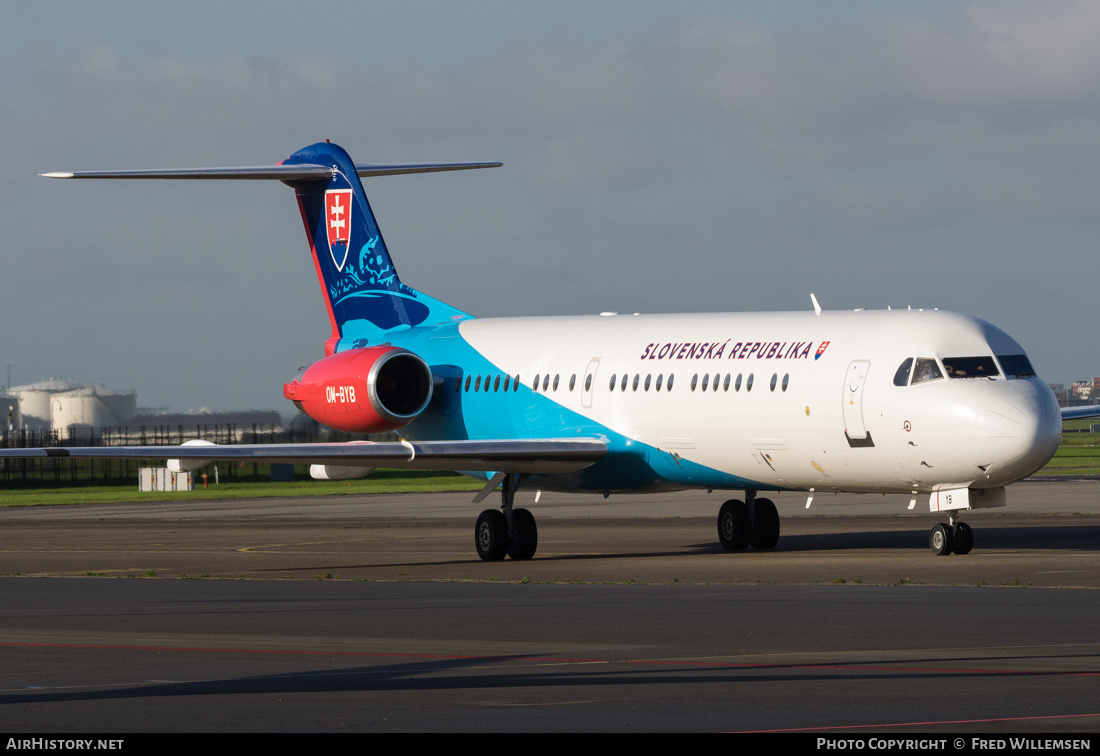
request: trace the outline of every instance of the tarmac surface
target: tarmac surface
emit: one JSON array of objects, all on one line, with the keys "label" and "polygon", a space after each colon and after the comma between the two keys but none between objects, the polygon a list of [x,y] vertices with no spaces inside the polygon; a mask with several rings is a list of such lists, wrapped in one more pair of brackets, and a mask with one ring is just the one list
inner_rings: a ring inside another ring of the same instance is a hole
[{"label": "tarmac surface", "polygon": [[784,522],[779,546],[770,552],[725,553],[716,542],[717,492],[610,498],[520,493],[539,523],[540,548],[533,561],[484,563],[473,552],[473,522],[481,508],[468,493],[0,509],[0,732],[303,731],[411,730],[478,731],[817,731],[862,733],[1095,732],[1100,723],[1100,482],[1020,483],[1010,488],[1008,508],[966,513],[977,539],[972,554],[936,558],[927,548],[928,529],[942,518],[928,513],[926,498],[910,513],[906,497],[818,495],[807,514],[802,495],[773,496]]}]

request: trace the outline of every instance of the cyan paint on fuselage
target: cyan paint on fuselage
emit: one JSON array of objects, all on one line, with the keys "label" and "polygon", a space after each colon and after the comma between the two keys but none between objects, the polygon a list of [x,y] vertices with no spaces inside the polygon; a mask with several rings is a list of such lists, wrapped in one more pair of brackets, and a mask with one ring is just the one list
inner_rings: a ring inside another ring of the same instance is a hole
[{"label": "cyan paint on fuselage", "polygon": [[[608,444],[608,455],[591,467],[568,475],[535,475],[526,486],[564,492],[661,492],[688,488],[725,489],[764,488],[763,484],[682,459],[618,433],[555,402],[550,396],[531,389],[532,376],[519,375],[519,389],[515,389],[516,374],[506,391],[465,390],[466,377],[501,376],[502,383],[508,373],[485,358],[460,335],[458,322],[434,327],[422,327],[386,332],[385,341],[414,352],[426,361],[438,379],[431,402],[423,414],[398,432],[409,440],[454,440],[568,438],[600,438]],[[366,345],[360,338],[343,338],[336,351]],[[455,392],[455,379],[462,381],[459,390]],[[470,473],[477,477],[489,477],[483,473]]]}]

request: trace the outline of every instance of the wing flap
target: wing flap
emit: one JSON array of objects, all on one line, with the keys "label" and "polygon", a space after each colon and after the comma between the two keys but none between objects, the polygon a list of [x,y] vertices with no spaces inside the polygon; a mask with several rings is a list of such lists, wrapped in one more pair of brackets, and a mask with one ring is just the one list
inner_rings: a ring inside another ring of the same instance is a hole
[{"label": "wing flap", "polygon": [[304,444],[255,444],[203,446],[58,447],[25,449],[0,449],[0,458],[21,459],[47,458],[122,459],[166,459],[333,465],[452,471],[481,471],[554,474],[574,472],[589,466],[607,454],[607,444],[597,439],[535,439],[531,440],[479,440],[404,442],[363,442]]}]

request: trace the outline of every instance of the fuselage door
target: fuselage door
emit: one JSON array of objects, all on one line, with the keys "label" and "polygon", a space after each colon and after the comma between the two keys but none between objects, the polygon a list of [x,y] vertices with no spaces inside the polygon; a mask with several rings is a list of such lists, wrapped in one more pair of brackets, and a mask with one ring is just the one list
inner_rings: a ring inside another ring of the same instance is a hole
[{"label": "fuselage door", "polygon": [[862,408],[863,394],[870,363],[866,360],[853,360],[847,370],[843,391],[843,418],[845,425],[845,432],[850,440],[859,440],[866,439],[868,435],[864,422]]},{"label": "fuselage door", "polygon": [[583,408],[590,408],[592,405],[596,376],[599,364],[599,358],[594,358],[588,365],[585,371],[582,387],[581,402]]}]

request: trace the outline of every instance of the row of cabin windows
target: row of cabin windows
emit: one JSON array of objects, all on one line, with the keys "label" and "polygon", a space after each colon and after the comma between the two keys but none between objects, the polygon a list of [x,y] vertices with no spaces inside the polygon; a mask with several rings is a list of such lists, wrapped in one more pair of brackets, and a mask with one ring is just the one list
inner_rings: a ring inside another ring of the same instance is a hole
[{"label": "row of cabin windows", "polygon": [[[718,392],[720,384],[724,392],[729,391],[731,383],[731,374],[727,373],[724,377],[719,373],[715,373],[712,380],[709,374],[702,375],[701,391],[708,391],[708,385],[712,392]],[[775,391],[777,386],[781,384],[781,391],[785,392],[789,384],[789,374],[784,374],[780,384],[779,374],[772,374],[770,381],[770,391]],[[745,391],[751,391],[754,383],[754,374],[750,374],[744,379]],[[740,391],[743,383],[743,375],[739,373],[733,381],[734,391]],[[691,390],[695,391],[698,384],[698,374],[692,377]]]},{"label": "row of cabin windows", "polygon": [[[549,390],[557,391],[560,383],[560,374],[555,374],[552,379],[550,375],[546,374],[545,376],[541,376],[541,391],[545,392]],[[570,378],[568,384],[568,390],[573,392],[576,386],[577,378],[575,373]],[[591,390],[593,376],[588,374],[585,379],[584,391]],[[537,374],[532,384],[532,391],[540,391],[540,376]]]},{"label": "row of cabin windows", "polygon": [[[735,391],[740,391],[743,384],[746,391],[751,391],[754,380],[754,374],[750,374],[746,377],[742,374],[738,374],[735,379],[731,374],[725,374],[724,379],[721,373],[715,373],[713,377],[709,374],[702,374],[701,391],[718,391],[721,385],[722,390],[728,392],[732,381]],[[638,391],[640,383],[645,391],[649,391],[652,380],[652,374],[645,375],[643,384],[640,374],[635,374],[631,383],[629,375],[623,375],[618,389],[625,392],[629,382],[633,391]],[[700,374],[694,374],[691,380],[690,388],[693,392],[700,388]],[[780,384],[778,374],[773,374],[770,383],[770,390],[774,391]],[[665,391],[671,391],[674,383],[674,374],[670,374],[665,385]],[[785,392],[789,384],[789,374],[785,374],[782,379],[781,390]],[[662,387],[663,374],[659,374],[656,379],[655,390],[660,391]],[[610,379],[609,390],[614,391],[617,384],[615,374]]]},{"label": "row of cabin windows", "polygon": [[[480,391],[488,392],[491,386],[494,392],[500,391],[502,387],[502,375],[489,375],[481,376],[473,376],[467,375],[465,379],[465,391],[469,392],[471,388],[475,392]],[[517,374],[514,378],[507,374],[503,379],[503,391],[507,392],[510,388],[513,392],[518,391],[520,384],[520,378]],[[454,390],[457,394],[462,388],[463,384],[462,377],[455,378]]]},{"label": "row of cabin windows", "polygon": [[[617,374],[612,374],[609,383],[609,390],[625,392],[629,384],[634,392],[638,391],[640,386],[648,393],[653,385],[655,391],[661,391],[663,386],[666,391],[672,391],[675,379],[674,374],[670,374],[666,383],[663,374],[659,374],[654,382],[652,374],[647,374],[643,380],[640,374],[634,374],[632,382],[629,374],[623,374],[620,383]],[[465,379],[465,391],[500,391],[519,391],[520,376],[504,376],[498,375],[473,376],[467,375]],[[743,381],[743,374],[738,374],[735,379],[728,372],[724,377],[719,373],[715,373],[712,378],[710,374],[703,374],[701,390],[718,392],[720,384],[723,391],[729,391],[732,379],[735,392],[740,391],[744,382],[746,392],[752,390],[755,375],[750,373]],[[557,391],[560,383],[560,374],[536,375],[532,385],[532,391]],[[574,373],[568,381],[568,391],[574,391],[578,377]],[[773,374],[770,381],[770,390],[774,392],[779,382],[778,374]],[[691,392],[699,388],[699,374],[694,374],[691,381]],[[459,376],[454,382],[454,392],[459,392],[463,387],[463,380]],[[781,390],[786,392],[789,382],[789,373],[782,377]],[[585,378],[584,391],[591,390],[592,374]]]}]

